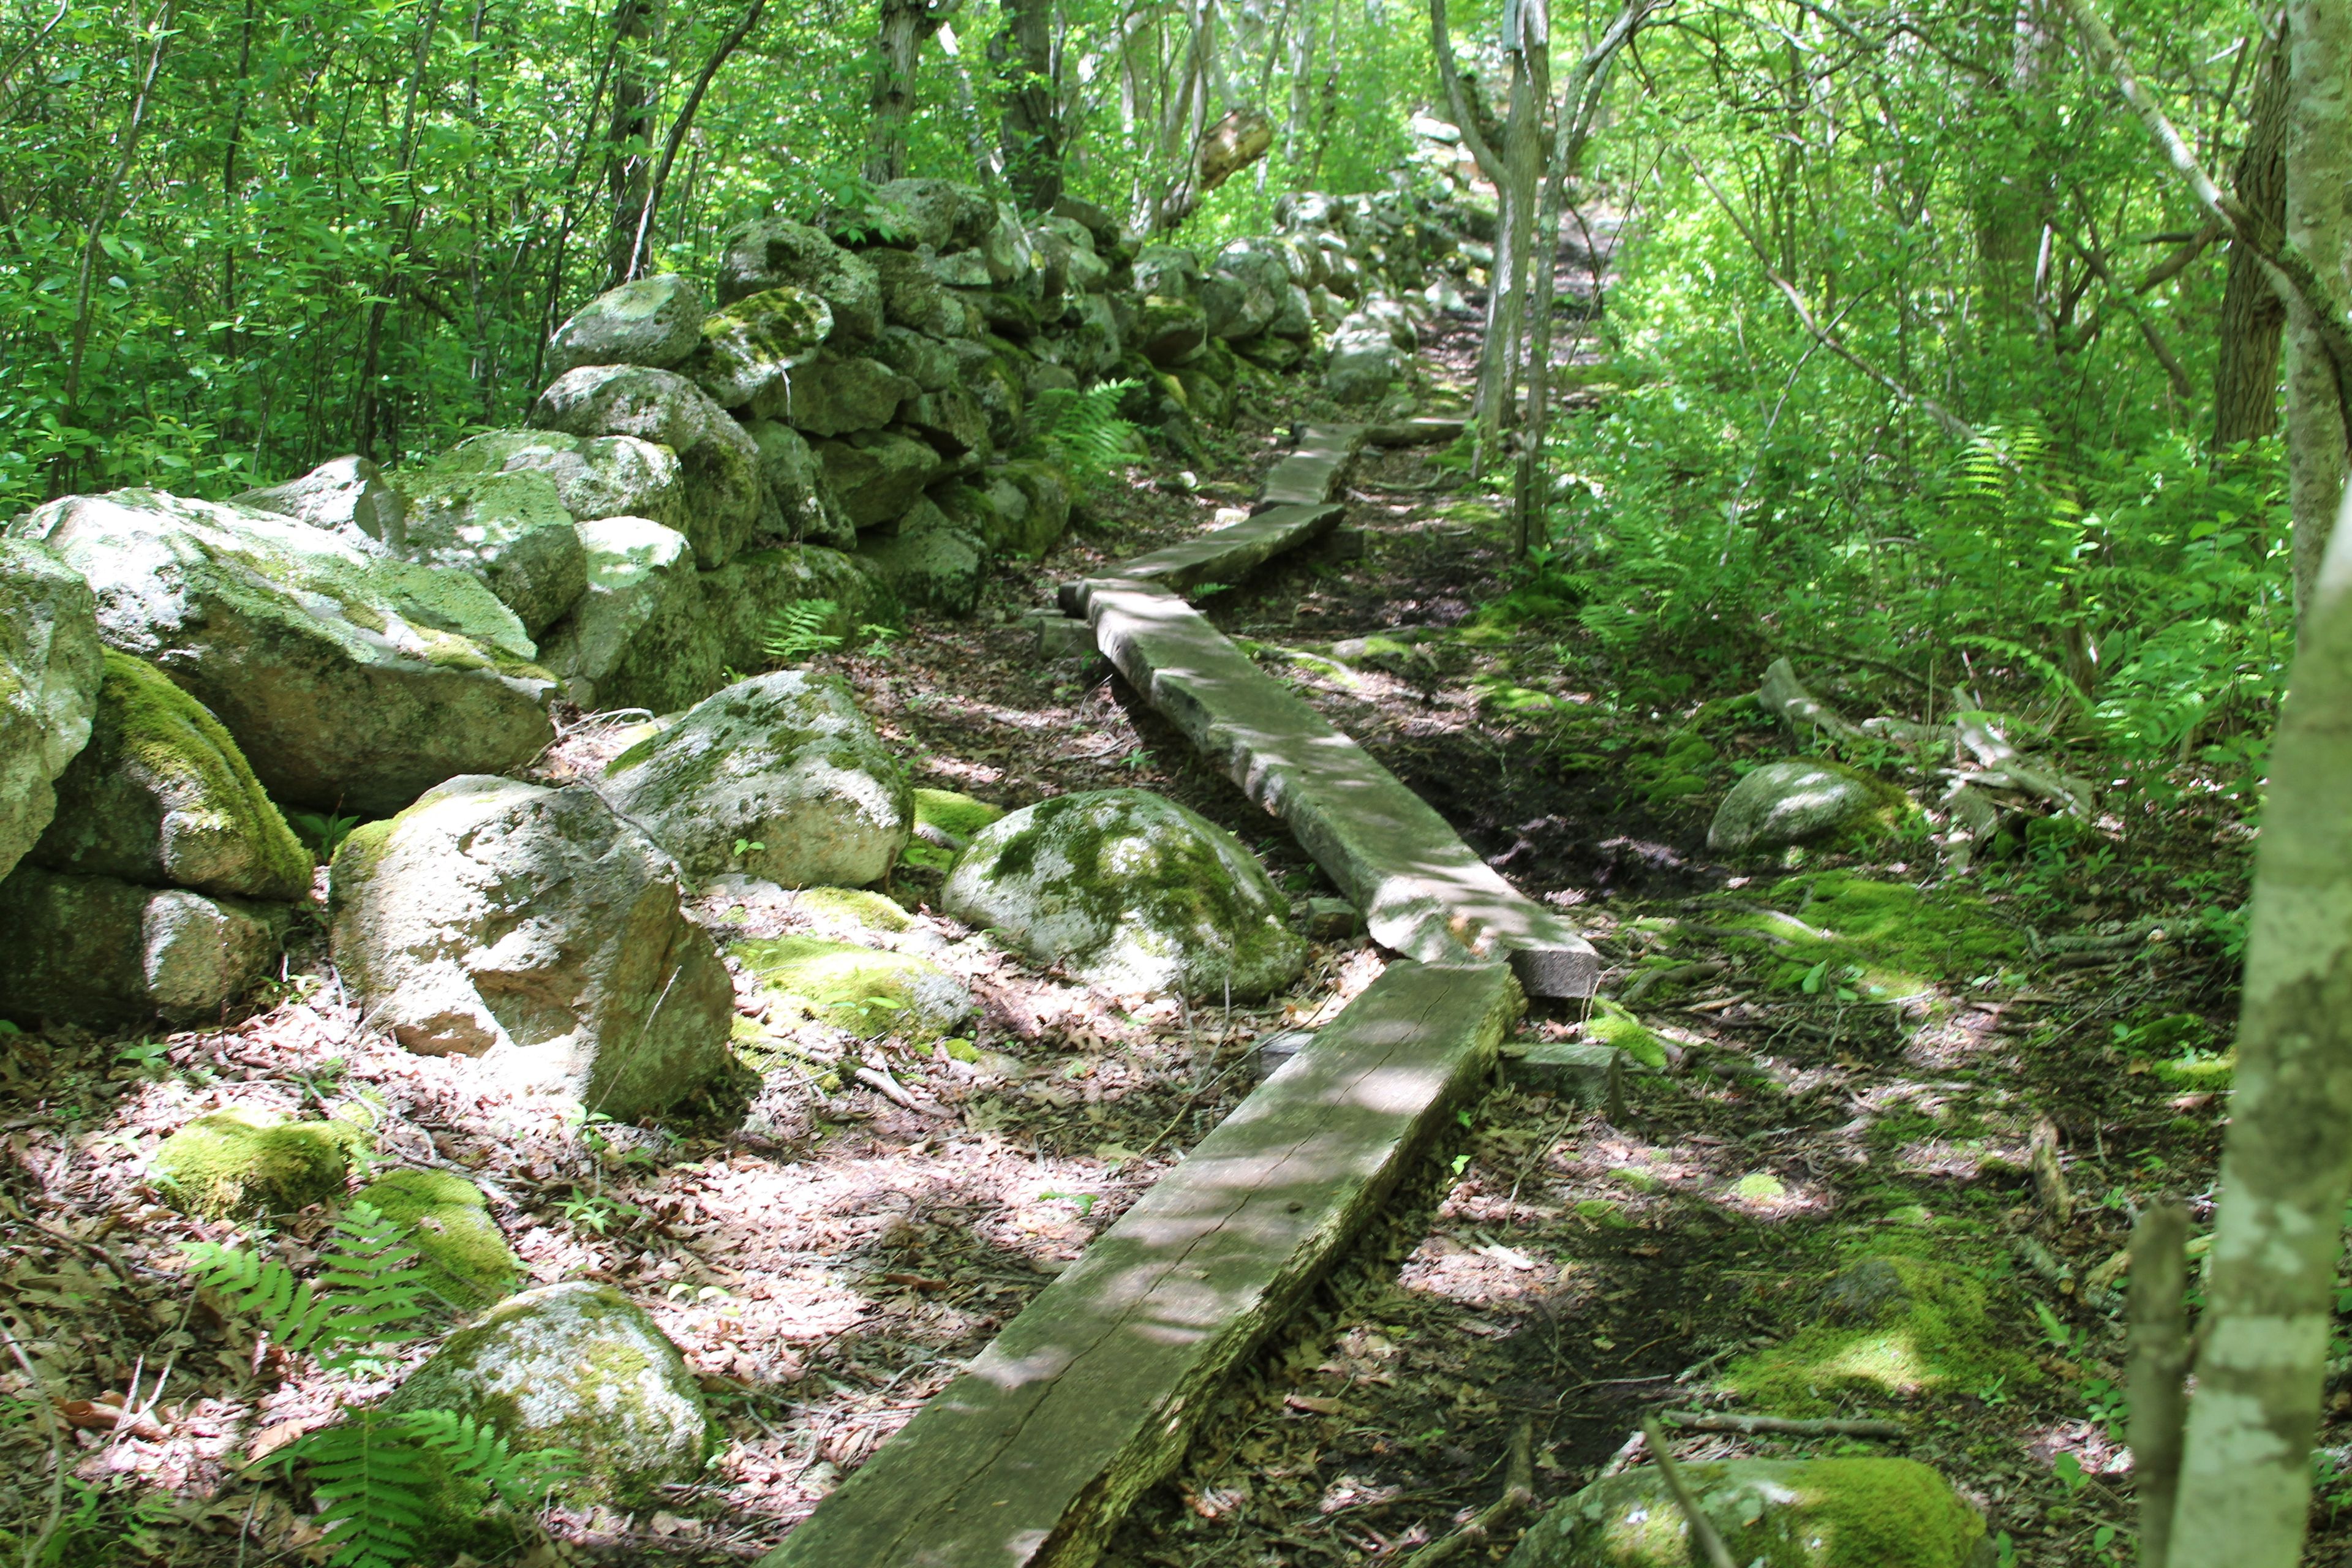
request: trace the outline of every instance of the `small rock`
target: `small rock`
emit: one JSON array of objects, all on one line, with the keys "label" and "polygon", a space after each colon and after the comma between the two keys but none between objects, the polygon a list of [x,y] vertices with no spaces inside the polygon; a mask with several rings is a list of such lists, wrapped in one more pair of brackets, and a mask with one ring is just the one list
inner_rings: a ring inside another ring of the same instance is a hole
[{"label": "small rock", "polygon": [[184,1212],[208,1217],[288,1213],[341,1195],[354,1153],[368,1142],[361,1128],[344,1120],[293,1121],[274,1110],[231,1107],[197,1119],[163,1141],[149,1163],[150,1178],[172,1205]]},{"label": "small rock", "polygon": [[1908,802],[1899,790],[1863,772],[1834,762],[1801,758],[1767,764],[1745,775],[1727,795],[1709,826],[1708,847],[1727,852],[1775,848],[1835,832],[1888,826]]},{"label": "small rock", "polygon": [[0,538],[0,878],[5,878],[50,826],[56,807],[54,782],[89,742],[104,671],[94,595],[81,575],[43,545],[23,539]]},{"label": "small rock", "polygon": [[951,521],[928,500],[917,500],[901,521],[896,533],[862,542],[859,554],[870,561],[902,602],[958,616],[970,616],[976,607],[988,556],[985,542]]},{"label": "small rock", "polygon": [[826,439],[813,444],[826,484],[851,522],[861,531],[889,522],[904,516],[943,467],[939,454],[929,443],[892,431],[866,431],[847,439]]},{"label": "small rock", "polygon": [[1260,1078],[1270,1077],[1287,1064],[1291,1059],[1312,1045],[1316,1035],[1313,1030],[1294,1029],[1281,1031],[1262,1040],[1257,1047],[1256,1058]]},{"label": "small rock", "polygon": [[1365,929],[1365,921],[1361,910],[1347,900],[1328,897],[1313,897],[1307,900],[1305,921],[1307,935],[1319,941],[1342,941],[1362,934]]},{"label": "small rock", "polygon": [[761,416],[779,418],[810,436],[824,437],[879,429],[890,424],[904,401],[920,394],[917,383],[865,356],[831,353],[813,357],[782,378],[778,395],[757,409]]},{"label": "small rock", "polygon": [[478,1310],[512,1294],[523,1268],[489,1215],[484,1194],[470,1181],[449,1171],[403,1168],[389,1173],[364,1186],[356,1196],[408,1230],[426,1288],[458,1310]]},{"label": "small rock", "polygon": [[476,575],[520,621],[527,635],[535,638],[564,614],[586,589],[586,563],[571,514],[563,506],[554,483],[541,473],[509,470],[470,475],[427,468],[400,473],[395,481],[407,505],[408,552],[416,560]]},{"label": "small rock", "polygon": [[175,1023],[215,1019],[254,983],[278,953],[290,915],[287,906],[206,896],[184,889],[151,889],[106,877],[61,875],[25,863],[0,884],[0,1007],[15,1021],[130,1026],[159,1017]]},{"label": "small rock", "polygon": [[736,942],[728,952],[755,986],[749,1006],[766,1009],[771,1025],[789,1025],[795,1017],[810,1017],[864,1038],[888,1032],[939,1036],[953,1029],[973,1015],[973,1003],[963,983],[921,956],[806,936]]},{"label": "small rock", "polygon": [[595,298],[560,326],[549,340],[546,374],[556,378],[582,365],[637,365],[667,370],[683,363],[698,345],[705,307],[699,289],[689,279],[678,274],[659,274],[627,282]]},{"label": "small rock", "polygon": [[1549,1093],[1583,1106],[1607,1110],[1614,1120],[1622,1103],[1621,1053],[1610,1046],[1571,1042],[1544,1042],[1532,1045],[1516,1056],[1507,1053],[1504,1064],[1507,1080],[1518,1089]]},{"label": "small rock", "polygon": [[666,1485],[699,1479],[710,1446],[700,1391],[678,1351],[645,1311],[611,1287],[575,1280],[523,1292],[492,1308],[479,1322],[451,1336],[382,1406],[387,1413],[442,1409],[470,1416],[494,1428],[518,1454],[562,1447],[574,1453],[580,1474],[565,1500],[574,1507],[603,1503],[627,1510],[651,1507]]},{"label": "small rock", "polygon": [[758,448],[762,483],[774,511],[768,526],[782,538],[845,550],[856,547],[856,529],[824,479],[824,471],[813,448],[800,433],[779,420],[762,419],[745,426]]},{"label": "small rock", "polygon": [[758,450],[743,429],[690,380],[668,372],[625,365],[599,364],[577,366],[548,387],[531,408],[530,425],[583,437],[628,436],[669,447],[679,460],[686,513],[677,526],[692,541],[699,564],[707,570],[721,566],[749,541],[762,511]]}]

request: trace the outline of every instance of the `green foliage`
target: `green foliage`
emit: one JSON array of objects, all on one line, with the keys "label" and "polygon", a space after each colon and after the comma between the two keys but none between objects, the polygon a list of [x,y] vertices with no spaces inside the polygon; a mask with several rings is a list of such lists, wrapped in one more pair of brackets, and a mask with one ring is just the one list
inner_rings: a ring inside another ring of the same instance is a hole
[{"label": "green foliage", "polygon": [[1130,378],[1102,383],[1083,390],[1062,388],[1043,391],[1034,402],[1033,416],[1038,431],[1037,445],[1066,473],[1074,489],[1084,494],[1132,458],[1137,427],[1117,413],[1122,398],[1140,384]]},{"label": "green foliage", "polygon": [[255,1318],[276,1342],[291,1352],[314,1354],[328,1366],[352,1367],[368,1360],[369,1350],[418,1338],[426,1310],[427,1286],[403,1228],[362,1201],[337,1218],[317,1281],[298,1280],[288,1265],[246,1249],[212,1242],[182,1244],[198,1285],[221,1294],[234,1311]]},{"label": "green foliage", "polygon": [[470,1416],[439,1409],[394,1413],[358,1411],[347,1421],[306,1435],[282,1451],[282,1461],[301,1468],[316,1492],[331,1568],[410,1568],[426,1543],[447,1521],[439,1517],[442,1494],[451,1489],[479,1491],[511,1511],[528,1511],[572,1472],[572,1453],[553,1448],[517,1455],[495,1428]]},{"label": "green foliage", "polygon": [[769,619],[762,650],[780,666],[804,663],[810,658],[839,647],[844,637],[825,630],[838,613],[838,605],[830,599],[800,600],[779,608]]},{"label": "green foliage", "polygon": [[360,823],[361,818],[331,813],[309,813],[297,810],[285,813],[290,826],[320,864],[331,863],[337,848]]}]

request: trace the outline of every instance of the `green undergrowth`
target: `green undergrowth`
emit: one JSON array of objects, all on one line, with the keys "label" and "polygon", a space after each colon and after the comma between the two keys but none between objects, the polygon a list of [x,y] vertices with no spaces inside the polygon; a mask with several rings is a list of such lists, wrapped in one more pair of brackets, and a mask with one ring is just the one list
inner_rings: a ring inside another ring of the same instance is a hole
[{"label": "green undergrowth", "polygon": [[1631,1011],[1605,998],[1595,998],[1591,1014],[1584,1022],[1583,1032],[1596,1041],[1614,1047],[1644,1066],[1661,1071],[1666,1067],[1668,1058],[1661,1038],[1642,1024]]},{"label": "green undergrowth", "polygon": [[[961,843],[1005,815],[1004,808],[957,792],[920,786],[913,790],[917,825],[931,829]],[[909,843],[901,858],[910,867],[944,872],[954,858],[954,850],[919,837]]]},{"label": "green undergrowth", "polygon": [[1841,870],[1786,878],[1769,889],[1769,912],[1742,911],[1716,923],[1732,931],[1752,932],[1766,950],[1765,984],[1775,989],[1828,994],[1848,1000],[1888,1001],[1916,997],[1994,972],[2023,955],[2022,934],[1995,920],[1981,898],[1951,889],[1927,892],[1906,883],[1882,882]]}]

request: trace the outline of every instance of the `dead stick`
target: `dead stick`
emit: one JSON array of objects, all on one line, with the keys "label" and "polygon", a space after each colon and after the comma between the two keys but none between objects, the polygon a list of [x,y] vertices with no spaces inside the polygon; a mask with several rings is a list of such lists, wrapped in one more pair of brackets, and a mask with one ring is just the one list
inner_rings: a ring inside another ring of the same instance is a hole
[{"label": "dead stick", "polygon": [[2130,1412],[2128,1433],[2140,1525],[2139,1563],[2146,1568],[2165,1568],[2183,1443],[2187,1354],[2184,1316],[2185,1246],[2189,1219],[2184,1205],[2171,1201],[2149,1205],[2135,1225],[2130,1247],[2130,1279],[2127,1295],[2130,1343],[2126,1387]]},{"label": "dead stick", "polygon": [[1674,1458],[1654,1417],[1645,1417],[1643,1426],[1645,1442],[1672,1494],[1684,1513],[1693,1537],[1713,1568],[1739,1568],[1709,1519],[1704,1513]]},{"label": "dead stick", "polygon": [[1899,1438],[1907,1436],[1907,1428],[1898,1421],[1859,1418],[1801,1419],[1706,1412],[1664,1412],[1659,1419],[1678,1427],[1752,1435],[1832,1436]]},{"label": "dead stick", "polygon": [[1409,1559],[1404,1568],[1433,1568],[1470,1547],[1485,1543],[1493,1531],[1531,1503],[1534,1496],[1532,1475],[1532,1420],[1522,1419],[1514,1432],[1508,1454],[1504,1491],[1500,1499],[1453,1533],[1427,1545]]}]

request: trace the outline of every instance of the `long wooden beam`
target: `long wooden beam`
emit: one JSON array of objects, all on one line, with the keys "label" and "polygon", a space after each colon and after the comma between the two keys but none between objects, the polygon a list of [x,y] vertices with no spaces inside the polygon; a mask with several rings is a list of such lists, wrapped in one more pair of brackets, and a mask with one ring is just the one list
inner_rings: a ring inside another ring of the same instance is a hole
[{"label": "long wooden beam", "polygon": [[1175,1467],[1216,1383],[1273,1328],[1370,1215],[1456,1105],[1479,1090],[1523,1002],[1507,968],[1395,963],[1271,1077],[1004,1330],[993,1343],[762,1561],[762,1568],[1087,1568],[1134,1499]]}]

